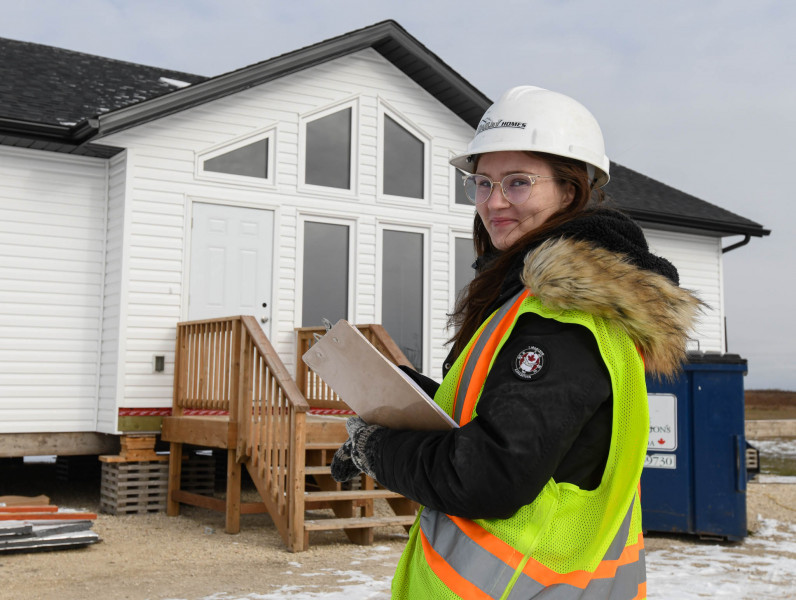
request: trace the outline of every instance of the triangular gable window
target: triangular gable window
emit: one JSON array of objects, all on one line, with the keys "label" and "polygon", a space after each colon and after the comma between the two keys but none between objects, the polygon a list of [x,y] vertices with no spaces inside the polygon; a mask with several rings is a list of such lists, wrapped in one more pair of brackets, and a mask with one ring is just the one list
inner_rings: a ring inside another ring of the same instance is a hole
[{"label": "triangular gable window", "polygon": [[265,138],[203,161],[203,171],[208,172],[222,173],[229,175],[268,179],[269,138]]}]

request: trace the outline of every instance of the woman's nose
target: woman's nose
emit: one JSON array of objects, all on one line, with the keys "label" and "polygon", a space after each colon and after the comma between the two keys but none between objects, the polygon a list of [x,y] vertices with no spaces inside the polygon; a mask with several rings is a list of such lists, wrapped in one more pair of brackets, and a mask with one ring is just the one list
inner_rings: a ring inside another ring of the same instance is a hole
[{"label": "woman's nose", "polygon": [[504,208],[510,205],[503,192],[502,186],[500,182],[494,182],[491,193],[486,203],[490,208]]}]

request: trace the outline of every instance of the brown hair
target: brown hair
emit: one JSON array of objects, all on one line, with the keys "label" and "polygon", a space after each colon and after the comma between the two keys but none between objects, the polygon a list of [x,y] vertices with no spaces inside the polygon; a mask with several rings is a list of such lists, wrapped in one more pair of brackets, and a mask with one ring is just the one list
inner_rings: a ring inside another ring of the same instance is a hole
[{"label": "brown hair", "polygon": [[480,257],[486,254],[496,254],[495,258],[473,279],[460,295],[453,312],[449,316],[448,324],[457,330],[449,341],[454,341],[454,354],[458,355],[487,316],[490,309],[498,297],[508,269],[532,242],[543,239],[552,231],[581,214],[591,205],[602,202],[604,195],[601,189],[594,190],[583,162],[561,156],[527,152],[532,156],[545,160],[552,169],[552,173],[560,185],[572,184],[575,192],[572,202],[557,211],[539,227],[527,233],[504,252],[499,253],[492,243],[487,230],[478,213],[474,216],[473,242],[476,255]]}]

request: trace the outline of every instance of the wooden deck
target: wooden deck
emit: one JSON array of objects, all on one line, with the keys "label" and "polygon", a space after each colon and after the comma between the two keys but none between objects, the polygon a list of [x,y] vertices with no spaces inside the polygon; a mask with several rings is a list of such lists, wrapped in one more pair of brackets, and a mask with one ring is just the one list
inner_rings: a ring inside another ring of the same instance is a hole
[{"label": "wooden deck", "polygon": [[[175,377],[172,416],[163,418],[162,439],[170,443],[167,514],[179,515],[181,503],[226,512],[226,532],[237,533],[240,529],[240,514],[268,511],[289,551],[307,550],[310,531],[342,529],[353,543],[372,544],[374,528],[399,525],[409,528],[418,505],[378,485],[363,473],[355,486],[342,486],[331,478],[330,463],[335,452],[348,437],[343,416],[311,414],[313,409],[345,415],[349,409],[299,358],[322,328],[303,328],[298,331],[298,381],[292,379],[253,316],[178,323],[175,357]],[[182,455],[184,445],[221,449],[227,453],[227,483],[225,500],[181,488]],[[360,326],[360,330],[395,363],[409,364],[380,325]],[[241,503],[241,469],[246,468],[263,502]],[[305,521],[306,509],[330,508],[335,517]],[[374,517],[375,499],[386,499],[396,515]]]}]

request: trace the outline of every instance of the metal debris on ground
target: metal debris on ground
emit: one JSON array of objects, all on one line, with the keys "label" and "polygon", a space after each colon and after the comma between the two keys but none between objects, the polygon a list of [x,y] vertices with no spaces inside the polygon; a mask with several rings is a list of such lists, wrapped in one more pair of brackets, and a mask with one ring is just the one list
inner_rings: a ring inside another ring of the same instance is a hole
[{"label": "metal debris on ground", "polygon": [[93,513],[61,510],[56,506],[49,504],[49,499],[45,496],[30,497],[12,496],[0,496],[0,552],[22,552],[55,548],[64,549],[82,547],[100,541],[99,535],[91,530],[92,524],[97,515]]}]

